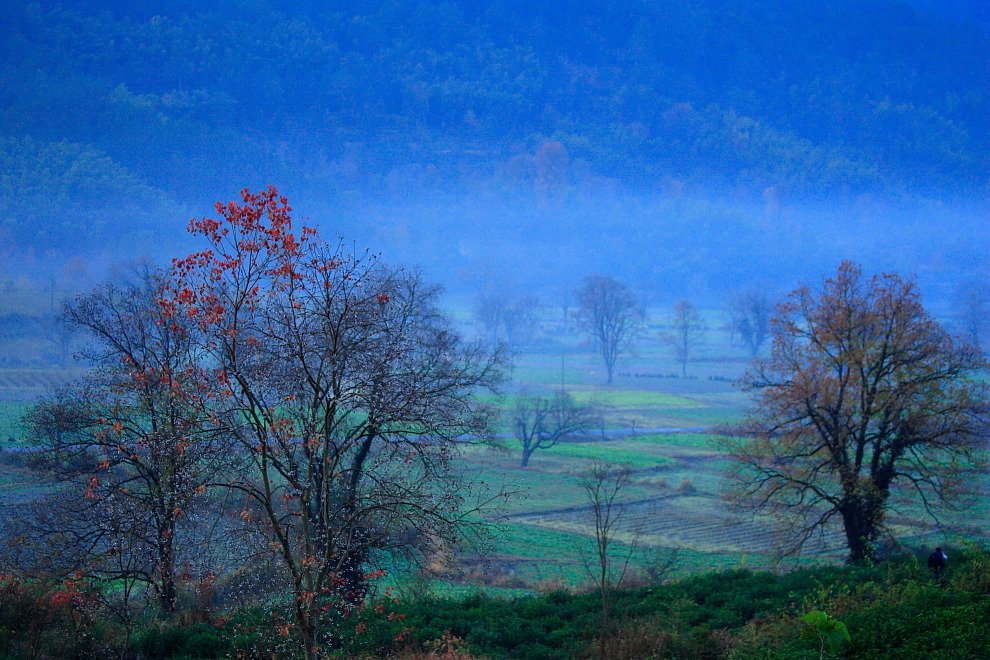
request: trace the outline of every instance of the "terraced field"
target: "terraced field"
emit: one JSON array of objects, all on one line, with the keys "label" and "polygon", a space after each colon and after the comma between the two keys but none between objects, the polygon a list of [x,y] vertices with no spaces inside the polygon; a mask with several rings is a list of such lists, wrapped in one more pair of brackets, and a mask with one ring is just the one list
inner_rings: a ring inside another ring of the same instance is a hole
[{"label": "terraced field", "polygon": [[[629,539],[650,547],[669,548],[724,555],[756,555],[770,553],[773,545],[773,532],[768,525],[734,516],[710,498],[694,496],[669,496],[650,500],[627,503],[621,507],[620,538]],[[592,513],[590,507],[576,507],[537,514],[524,514],[511,517],[514,522],[586,535],[589,531],[588,522]],[[839,530],[835,530],[827,537],[809,544],[801,554],[837,560],[842,554],[843,541]]]},{"label": "terraced field", "polygon": [[[810,563],[839,563],[845,556],[844,536],[838,524],[810,540],[796,557],[782,558],[775,546],[775,529],[769,520],[737,515],[728,509],[722,498],[723,474],[728,462],[705,433],[655,434],[566,445],[535,454],[528,469],[520,469],[515,453],[487,454],[479,451],[467,458],[470,464],[489,476],[516,487],[519,492],[506,507],[501,538],[488,558],[503,571],[532,580],[560,579],[587,580],[586,565],[593,536],[593,512],[577,480],[590,455],[632,469],[632,479],[621,495],[621,518],[616,535],[618,557],[630,551],[634,570],[646,571],[657,564],[659,557],[677,557],[673,573],[741,566],[778,568]],[[895,512],[888,521],[899,542],[918,545],[948,538],[953,534],[979,537],[982,527],[948,515],[937,528],[914,507]]]},{"label": "terraced field", "polygon": [[[521,468],[518,444],[512,437],[511,417],[504,416],[499,430],[504,447],[501,452],[474,445],[464,446],[462,468],[470,478],[513,493],[497,516],[497,531],[483,557],[471,551],[460,558],[463,581],[531,588],[544,582],[568,587],[588,581],[587,565],[594,552],[591,510],[580,484],[581,474],[594,459],[630,469],[633,476],[620,495],[621,520],[617,536],[617,556],[629,555],[635,571],[653,571],[665,564],[673,573],[741,566],[777,567],[773,527],[765,520],[742,518],[729,511],[721,498],[727,458],[716,448],[710,429],[739,420],[749,399],[733,385],[749,361],[714,339],[697,363],[689,365],[687,378],[680,377],[668,351],[653,345],[619,368],[614,385],[606,386],[597,355],[580,351],[577,337],[567,336],[561,353],[519,354],[507,396],[489,399],[509,411],[516,397],[531,393],[546,394],[563,386],[580,403],[594,403],[604,412],[603,432],[534,453],[528,468]],[[6,439],[23,435],[17,418],[26,402],[73,375],[64,370],[0,369],[0,446],[10,446]],[[8,503],[36,496],[39,486],[17,465],[0,460],[0,497]],[[935,528],[909,505],[889,520],[900,539],[928,541]],[[844,554],[841,532],[835,528],[806,546],[799,562],[838,562]],[[947,519],[938,534],[957,528],[973,537],[982,533],[989,496],[975,512]]]}]

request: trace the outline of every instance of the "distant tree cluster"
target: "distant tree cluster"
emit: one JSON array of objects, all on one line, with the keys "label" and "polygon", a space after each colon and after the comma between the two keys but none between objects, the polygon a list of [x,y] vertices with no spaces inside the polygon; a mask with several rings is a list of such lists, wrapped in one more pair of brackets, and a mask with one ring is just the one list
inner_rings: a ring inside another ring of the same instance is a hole
[{"label": "distant tree cluster", "polygon": [[[612,384],[617,364],[643,335],[646,317],[633,292],[625,283],[611,276],[593,275],[584,278],[581,285],[570,295],[561,295],[564,323],[573,322],[573,327],[588,338],[601,359],[606,371],[606,383]],[[539,332],[545,332],[549,317],[534,295],[512,295],[511,289],[492,276],[483,277],[474,301],[474,314],[488,342],[503,340],[515,345],[523,344]],[[766,293],[749,289],[735,296],[728,308],[728,329],[730,346],[739,338],[754,358],[758,355],[769,336],[773,306]],[[682,298],[672,308],[664,330],[657,337],[671,349],[674,359],[680,366],[680,377],[687,377],[687,364],[697,358],[708,329],[700,313],[691,301]]]},{"label": "distant tree cluster", "polygon": [[474,315],[484,328],[486,340],[490,343],[506,341],[512,344],[521,345],[529,343],[536,337],[537,331],[545,311],[544,307],[536,295],[529,293],[517,293],[504,283],[492,278],[484,278],[479,284],[479,289],[474,302]]},{"label": "distant tree cluster", "polygon": [[773,305],[766,294],[757,290],[749,290],[737,295],[729,304],[729,320],[730,344],[737,335],[749,350],[752,357],[756,357],[759,353],[770,332],[770,320],[773,309]]}]

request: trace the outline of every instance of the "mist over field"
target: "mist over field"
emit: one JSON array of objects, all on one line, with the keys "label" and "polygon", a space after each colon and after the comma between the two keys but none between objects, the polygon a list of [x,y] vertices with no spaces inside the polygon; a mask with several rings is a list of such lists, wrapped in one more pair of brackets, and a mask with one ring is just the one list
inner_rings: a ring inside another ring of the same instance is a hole
[{"label": "mist over field", "polygon": [[275,185],[310,223],[399,264],[416,267],[464,299],[475,293],[480,272],[549,299],[591,273],[607,273],[628,282],[646,301],[663,306],[685,296],[715,308],[734,290],[759,285],[783,292],[833,269],[841,259],[917,277],[932,306],[949,316],[961,286],[988,279],[987,199],[990,95],[986,9],[979,3],[813,2],[679,0],[660,4],[626,1],[576,4],[562,15],[552,3],[396,3],[373,9],[361,3],[216,3],[207,11],[191,3],[13,3],[0,26],[3,91],[0,101],[0,270],[5,278],[67,291],[100,280],[114,267],[145,256],[162,264],[195,248],[183,231],[189,218],[213,215],[212,203],[237,198],[239,189]]}]

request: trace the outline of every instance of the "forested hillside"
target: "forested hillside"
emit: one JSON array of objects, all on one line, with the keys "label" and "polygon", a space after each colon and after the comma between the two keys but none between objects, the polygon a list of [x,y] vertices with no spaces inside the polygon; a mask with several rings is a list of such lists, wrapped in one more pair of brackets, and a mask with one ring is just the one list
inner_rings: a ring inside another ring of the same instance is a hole
[{"label": "forested hillside", "polygon": [[[851,197],[865,192],[982,193],[989,178],[990,42],[978,27],[888,0],[812,2],[702,0],[573,2],[566,13],[552,2],[293,2],[80,2],[68,4],[9,2],[0,31],[0,116],[3,232],[18,248],[49,249],[51,232],[78,231],[83,241],[99,243],[127,217],[127,233],[186,204],[212,203],[242,185],[274,182],[336,205],[389,190],[521,188],[552,193],[555,186],[670,188],[717,186],[760,196],[767,188],[805,197]],[[539,149],[549,141],[564,148]]]}]

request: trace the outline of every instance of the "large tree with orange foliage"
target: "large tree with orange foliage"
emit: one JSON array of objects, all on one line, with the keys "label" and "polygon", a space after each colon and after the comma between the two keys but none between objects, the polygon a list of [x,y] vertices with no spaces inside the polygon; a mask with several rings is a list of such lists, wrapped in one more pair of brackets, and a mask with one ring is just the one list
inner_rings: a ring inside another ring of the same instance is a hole
[{"label": "large tree with orange foliage", "polygon": [[736,436],[725,441],[733,456],[734,501],[770,513],[788,525],[790,548],[798,548],[815,534],[838,522],[844,531],[850,562],[873,558],[895,493],[913,495],[930,516],[939,504],[955,504],[969,473],[981,464],[988,425],[988,390],[977,377],[986,365],[977,348],[953,338],[924,309],[916,284],[891,273],[865,277],[857,265],[844,261],[835,276],[816,290],[805,286],[794,291],[772,319],[772,349],[766,358],[758,358],[742,382],[755,394],[756,407]]}]

